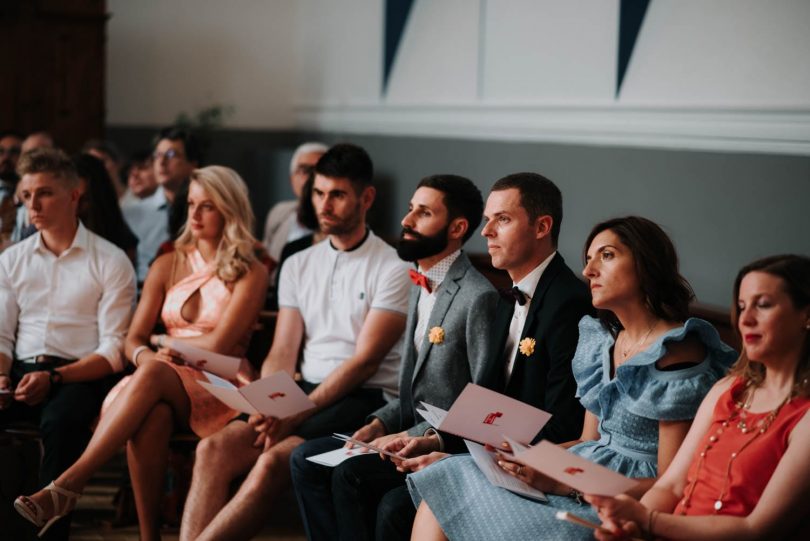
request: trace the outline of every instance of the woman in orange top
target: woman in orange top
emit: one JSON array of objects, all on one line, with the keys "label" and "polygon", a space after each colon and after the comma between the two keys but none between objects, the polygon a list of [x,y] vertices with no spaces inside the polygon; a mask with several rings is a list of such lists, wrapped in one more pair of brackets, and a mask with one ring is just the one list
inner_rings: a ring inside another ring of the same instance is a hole
[{"label": "woman in orange top", "polygon": [[[202,438],[222,428],[236,414],[196,383],[204,377],[199,371],[184,365],[170,348],[172,341],[181,341],[209,351],[236,356],[243,355],[265,297],[268,279],[266,267],[255,257],[256,239],[252,236],[253,218],[247,188],[237,173],[225,167],[212,166],[193,171],[188,193],[188,218],[172,252],[159,257],[151,267],[127,337],[125,348],[127,356],[138,369],[105,413],[88,447],[80,459],[47,487],[30,497],[22,496],[15,501],[15,508],[27,519],[45,530],[57,519],[70,512],[90,476],[125,444],[138,514],[141,540],[159,539],[159,507],[168,456],[168,441],[175,427],[191,429]],[[150,336],[160,316],[170,337]],[[247,363],[243,361],[243,372],[250,373]]]},{"label": "woman in orange top", "polygon": [[599,508],[604,527],[617,535],[597,534],[598,539],[605,540],[644,533],[650,538],[681,539],[696,541],[707,539],[768,539],[801,538],[810,525],[806,512],[810,486],[810,324],[810,257],[787,255],[762,259],[742,268],[735,282],[733,320],[743,340],[744,351],[729,376],[716,384],[702,403],[691,429],[667,471],[639,502],[625,496],[611,498],[588,496],[588,501]]}]

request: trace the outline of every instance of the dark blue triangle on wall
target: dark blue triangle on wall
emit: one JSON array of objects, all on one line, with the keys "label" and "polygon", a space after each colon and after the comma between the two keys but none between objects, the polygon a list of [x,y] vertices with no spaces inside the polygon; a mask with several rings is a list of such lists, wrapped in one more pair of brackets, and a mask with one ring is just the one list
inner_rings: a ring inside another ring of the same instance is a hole
[{"label": "dark blue triangle on wall", "polygon": [[414,2],[414,0],[386,0],[385,7],[384,51],[383,94],[386,93],[390,74],[396,54],[402,38],[406,22]]},{"label": "dark blue triangle on wall", "polygon": [[618,53],[617,77],[616,82],[616,92],[615,96],[618,98],[626,71],[643,21],[649,5],[650,0],[620,0]]}]

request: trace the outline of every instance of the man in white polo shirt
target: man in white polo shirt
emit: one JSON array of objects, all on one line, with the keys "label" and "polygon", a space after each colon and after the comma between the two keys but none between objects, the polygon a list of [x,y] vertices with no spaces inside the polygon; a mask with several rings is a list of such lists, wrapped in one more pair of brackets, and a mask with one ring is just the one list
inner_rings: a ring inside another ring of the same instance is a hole
[{"label": "man in white polo shirt", "polygon": [[[272,348],[262,367],[262,377],[283,370],[293,375],[301,352],[301,386],[316,405],[316,409],[282,420],[251,417],[248,422],[235,421],[216,434],[202,441],[197,451],[194,473],[181,529],[181,539],[248,539],[260,529],[273,498],[290,483],[289,461],[291,452],[305,440],[339,431],[353,431],[373,411],[382,405],[386,393],[396,393],[401,335],[405,326],[410,282],[407,264],[399,259],[395,251],[366,228],[365,217],[375,198],[375,189],[371,183],[374,168],[365,150],[353,145],[340,144],[333,147],[316,163],[313,200],[320,227],[329,239],[290,257],[282,268],[279,285],[279,313]],[[230,482],[245,473],[249,473],[235,496],[228,501]]]},{"label": "man in white polo shirt", "polygon": [[[73,163],[63,152],[52,149],[37,149],[23,155],[17,168],[21,176],[19,193],[38,232],[6,250],[0,257],[0,425],[21,420],[38,422],[42,434],[44,453],[40,474],[41,486],[55,479],[80,456],[90,437],[90,427],[112,382],[107,376],[122,370],[126,362],[121,350],[129,322],[135,294],[135,272],[125,253],[111,243],[89,231],[78,220],[79,180]],[[64,519],[49,532],[49,539],[67,537],[70,522]]]}]

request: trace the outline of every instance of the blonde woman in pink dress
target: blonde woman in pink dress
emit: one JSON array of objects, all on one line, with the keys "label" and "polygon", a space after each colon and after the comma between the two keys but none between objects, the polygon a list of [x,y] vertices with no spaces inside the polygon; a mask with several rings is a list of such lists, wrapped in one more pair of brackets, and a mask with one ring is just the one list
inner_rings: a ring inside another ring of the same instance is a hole
[{"label": "blonde woman in pink dress", "polygon": [[[175,429],[191,429],[201,438],[218,431],[236,414],[202,388],[196,381],[203,377],[199,371],[182,365],[170,346],[173,341],[179,341],[222,354],[242,356],[265,297],[268,275],[266,268],[255,256],[256,241],[251,232],[254,220],[245,184],[236,172],[226,167],[210,166],[192,172],[188,196],[188,218],[173,252],[160,256],[151,267],[126,340],[126,355],[138,369],[105,413],[87,449],[77,462],[46,488],[29,497],[19,497],[14,506],[26,518],[39,527],[48,526],[71,511],[91,475],[125,444],[138,514],[141,540],[159,539],[159,506],[167,464],[169,438]],[[159,317],[164,321],[169,337],[151,335]],[[245,361],[244,374],[250,372]]]}]

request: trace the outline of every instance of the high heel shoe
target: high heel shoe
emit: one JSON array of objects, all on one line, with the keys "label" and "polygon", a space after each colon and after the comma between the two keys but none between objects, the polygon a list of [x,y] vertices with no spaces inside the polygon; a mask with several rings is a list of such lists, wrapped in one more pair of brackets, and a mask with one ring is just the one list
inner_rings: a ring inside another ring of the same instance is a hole
[{"label": "high heel shoe", "polygon": [[37,536],[42,537],[54,523],[72,511],[75,506],[77,501],[81,494],[60,487],[51,482],[45,489],[50,494],[53,506],[53,514],[49,519],[44,509],[37,503],[27,496],[20,496],[14,502],[14,508],[21,516],[41,529]]}]

